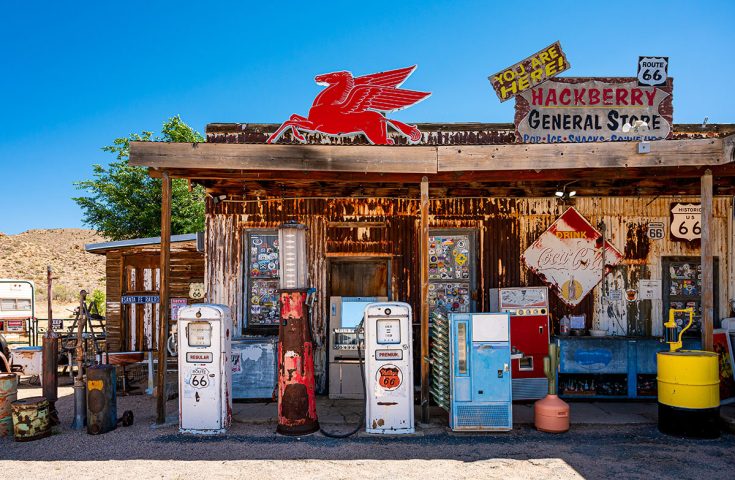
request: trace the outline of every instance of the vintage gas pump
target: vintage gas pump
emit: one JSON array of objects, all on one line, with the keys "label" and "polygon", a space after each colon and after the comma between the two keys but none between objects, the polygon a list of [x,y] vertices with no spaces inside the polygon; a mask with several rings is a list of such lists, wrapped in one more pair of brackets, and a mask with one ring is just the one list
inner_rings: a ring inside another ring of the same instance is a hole
[{"label": "vintage gas pump", "polygon": [[231,368],[230,347],[232,322],[230,309],[224,305],[208,304],[196,304],[179,309],[178,330],[179,399],[179,429],[181,433],[212,434],[224,433],[231,423],[232,402],[231,391]]},{"label": "vintage gas pump", "polygon": [[408,304],[400,302],[372,303],[366,307],[364,320],[366,401],[366,432],[382,434],[406,434],[414,432],[413,355],[412,357],[411,308]]},{"label": "vintage gas pump", "polygon": [[278,419],[277,432],[286,435],[302,435],[312,433],[319,429],[316,409],[313,344],[308,314],[307,301],[310,297],[307,283],[306,230],[305,226],[292,222],[284,224],[279,228],[280,274],[280,314],[278,356]]},{"label": "vintage gas pump", "polygon": [[507,431],[512,429],[510,318],[508,313],[453,313],[449,315],[450,327],[450,379],[451,389],[449,426],[456,431]]}]

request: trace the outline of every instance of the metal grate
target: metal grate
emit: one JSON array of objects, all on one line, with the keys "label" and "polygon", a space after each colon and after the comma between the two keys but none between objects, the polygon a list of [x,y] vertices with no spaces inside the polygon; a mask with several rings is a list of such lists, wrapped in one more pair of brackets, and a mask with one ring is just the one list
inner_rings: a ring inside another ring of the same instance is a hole
[{"label": "metal grate", "polygon": [[455,428],[469,427],[486,428],[512,428],[512,419],[511,406],[507,403],[499,404],[475,405],[469,406],[457,405],[456,409]]},{"label": "metal grate", "polygon": [[548,380],[545,378],[526,378],[524,379],[512,379],[512,396],[513,400],[533,400],[543,398],[548,392]]}]

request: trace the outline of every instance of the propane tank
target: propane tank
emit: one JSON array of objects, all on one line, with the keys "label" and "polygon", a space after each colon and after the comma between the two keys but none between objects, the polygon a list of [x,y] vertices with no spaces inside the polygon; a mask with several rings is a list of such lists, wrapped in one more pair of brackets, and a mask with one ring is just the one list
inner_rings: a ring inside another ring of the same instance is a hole
[{"label": "propane tank", "polygon": [[558,370],[558,360],[559,358],[558,347],[554,342],[549,345],[549,355],[544,358],[544,371],[548,380],[548,395],[534,403],[534,423],[536,428],[540,431],[551,433],[562,433],[568,431],[570,427],[570,409],[569,405],[558,397],[557,393],[556,374]]}]

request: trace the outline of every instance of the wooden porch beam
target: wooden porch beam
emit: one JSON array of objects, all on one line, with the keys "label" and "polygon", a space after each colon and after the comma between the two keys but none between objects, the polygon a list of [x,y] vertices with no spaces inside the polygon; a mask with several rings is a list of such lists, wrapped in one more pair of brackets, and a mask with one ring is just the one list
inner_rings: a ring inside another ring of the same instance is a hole
[{"label": "wooden porch beam", "polygon": [[298,170],[349,172],[372,172],[417,173],[425,174],[436,173],[437,158],[436,147],[428,146],[401,147],[395,146],[346,146],[322,145],[242,144],[139,142],[131,142],[129,165],[145,166],[163,169],[182,168],[193,168],[278,171],[283,170]]},{"label": "wooden porch beam", "polygon": [[651,153],[639,154],[638,149],[639,142],[623,142],[536,144],[486,145],[438,146],[438,172],[459,171],[547,169],[572,169],[579,168],[590,169],[609,168],[699,166],[724,164],[731,160],[723,159],[724,139],[715,138],[711,139],[676,140],[649,141]]},{"label": "wooden porch beam", "polygon": [[169,287],[170,280],[169,276],[170,262],[171,232],[171,215],[172,187],[171,178],[168,172],[164,171],[162,177],[161,223],[160,262],[160,290],[159,319],[160,323],[158,340],[157,401],[157,411],[156,424],[164,424],[166,420],[166,405],[167,397],[166,386],[167,352],[166,346],[168,337],[169,317]]},{"label": "wooden porch beam", "polygon": [[701,179],[701,253],[702,275],[702,349],[708,351],[713,351],[714,298],[714,287],[713,234],[712,230],[713,222],[713,179],[711,170],[707,170]]},{"label": "wooden porch beam", "polygon": [[430,420],[429,372],[429,306],[428,302],[429,282],[429,270],[428,266],[429,258],[429,185],[428,178],[423,176],[420,189],[420,222],[419,245],[419,257],[420,313],[421,353],[421,421],[427,425]]}]

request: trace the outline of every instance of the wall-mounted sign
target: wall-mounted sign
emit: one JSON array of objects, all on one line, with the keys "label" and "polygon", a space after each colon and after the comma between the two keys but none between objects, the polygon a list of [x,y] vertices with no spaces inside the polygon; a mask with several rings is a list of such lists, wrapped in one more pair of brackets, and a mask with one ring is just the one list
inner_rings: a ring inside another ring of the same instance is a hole
[{"label": "wall-mounted sign", "polygon": [[159,303],[161,298],[157,295],[123,295],[121,298],[121,303],[125,305],[126,304],[136,304]]},{"label": "wall-mounted sign", "polygon": [[285,122],[268,138],[267,143],[275,143],[289,128],[293,137],[303,143],[307,142],[304,133],[317,133],[340,137],[362,134],[370,144],[387,145],[393,144],[393,140],[388,137],[388,125],[407,138],[409,143],[418,143],[421,139],[421,133],[416,127],[385,117],[387,113],[407,108],[427,98],[431,93],[397,88],[416,70],[415,66],[357,77],[346,71],[334,72],[315,76],[316,83],[327,87],[315,99],[307,117],[294,114]]},{"label": "wall-mounted sign", "polygon": [[171,298],[170,303],[171,307],[170,318],[173,322],[178,320],[178,314],[179,310],[188,304],[188,298]]},{"label": "wall-mounted sign", "polygon": [[500,101],[503,102],[517,95],[538,85],[552,77],[571,68],[558,41],[551,45],[516,64],[488,77]]},{"label": "wall-mounted sign", "polygon": [[204,283],[189,283],[189,297],[193,299],[199,300],[204,298],[205,292]]},{"label": "wall-mounted sign", "polygon": [[672,97],[673,79],[669,78],[664,87],[639,87],[635,78],[555,78],[516,96],[515,124],[517,141],[524,143],[574,143],[616,141],[647,141],[668,138],[672,133],[673,114]]},{"label": "wall-mounted sign", "polygon": [[663,239],[665,235],[664,224],[663,222],[649,222],[647,225],[647,235],[649,239],[655,240],[659,240]]},{"label": "wall-mounted sign", "polygon": [[5,324],[6,331],[11,332],[25,332],[25,320],[6,320]]},{"label": "wall-mounted sign", "polygon": [[644,57],[639,57],[637,74],[638,84],[641,86],[664,86],[668,78],[668,57]]},{"label": "wall-mounted sign", "polygon": [[[562,301],[570,306],[576,306],[603,278],[603,239],[601,233],[597,230],[574,208],[570,207],[522,254],[522,261],[554,290]],[[604,259],[605,267],[616,266],[624,256],[605,240],[604,251]]]},{"label": "wall-mounted sign", "polygon": [[677,240],[695,241],[701,239],[701,203],[694,204],[692,203],[687,204],[677,203],[671,204],[671,225],[670,230],[672,239]]},{"label": "wall-mounted sign", "polygon": [[638,293],[638,298],[641,300],[650,300],[661,299],[662,293],[662,285],[661,280],[653,280],[643,279],[639,280]]}]

